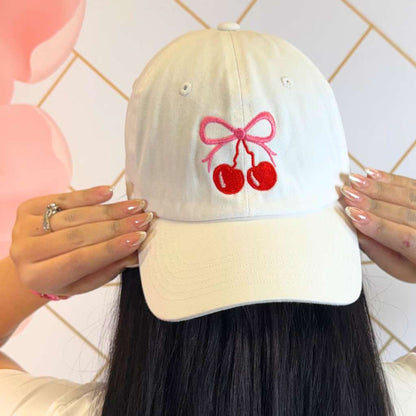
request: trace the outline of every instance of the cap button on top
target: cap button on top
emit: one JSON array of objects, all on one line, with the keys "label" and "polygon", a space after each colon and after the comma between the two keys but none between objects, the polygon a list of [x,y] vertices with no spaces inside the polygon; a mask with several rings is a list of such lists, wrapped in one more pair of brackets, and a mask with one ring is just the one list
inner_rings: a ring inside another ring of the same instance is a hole
[{"label": "cap button on top", "polygon": [[240,29],[240,25],[238,23],[232,22],[226,22],[224,23],[220,23],[217,28],[219,30],[238,30]]}]

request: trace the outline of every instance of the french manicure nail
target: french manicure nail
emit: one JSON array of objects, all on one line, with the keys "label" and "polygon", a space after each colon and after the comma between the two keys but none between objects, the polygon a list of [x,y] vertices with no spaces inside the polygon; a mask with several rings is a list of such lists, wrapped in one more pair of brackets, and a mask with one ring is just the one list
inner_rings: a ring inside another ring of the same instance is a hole
[{"label": "french manicure nail", "polygon": [[358,174],[352,174],[354,173],[348,175],[351,181],[359,187],[366,187],[369,185],[369,181],[363,176]]},{"label": "french manicure nail", "polygon": [[100,191],[99,191],[102,196],[107,196],[112,193],[113,189],[112,187],[106,186],[102,188],[101,187]]},{"label": "french manicure nail", "polygon": [[138,231],[135,236],[131,236],[125,240],[125,243],[130,246],[136,246],[138,245],[146,238],[147,234],[145,231]]},{"label": "french manicure nail", "polygon": [[361,200],[361,197],[358,192],[354,189],[350,187],[343,186],[341,189],[341,192],[346,196],[354,200],[358,200],[357,201]]},{"label": "french manicure nail", "polygon": [[132,214],[137,212],[144,208],[145,204],[145,201],[143,200],[139,200],[141,201],[135,201],[130,204],[126,209],[126,212]]},{"label": "french manicure nail", "polygon": [[354,207],[346,206],[345,211],[350,218],[354,221],[355,221],[361,224],[365,224],[369,222],[370,219],[368,215],[362,210],[358,208]]},{"label": "french manicure nail", "polygon": [[137,228],[139,228],[145,225],[151,221],[153,217],[153,213],[151,212],[147,212],[144,218],[134,220],[134,223]]},{"label": "french manicure nail", "polygon": [[388,182],[388,180],[385,175],[381,172],[375,169],[371,168],[365,168],[366,173],[372,178],[375,180],[386,182]]}]

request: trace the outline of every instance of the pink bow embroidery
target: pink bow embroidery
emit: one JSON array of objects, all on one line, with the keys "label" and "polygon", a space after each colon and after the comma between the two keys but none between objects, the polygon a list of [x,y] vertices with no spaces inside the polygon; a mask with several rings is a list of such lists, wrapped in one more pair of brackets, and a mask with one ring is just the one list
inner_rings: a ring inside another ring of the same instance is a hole
[{"label": "pink bow embroidery", "polygon": [[[208,172],[210,172],[212,159],[214,155],[223,145],[236,139],[248,141],[258,144],[267,152],[274,166],[276,165],[273,159],[272,155],[276,155],[265,143],[269,141],[274,137],[276,130],[276,123],[271,113],[267,112],[260,112],[243,128],[235,128],[221,118],[211,116],[207,116],[201,121],[199,133],[200,135],[200,139],[206,144],[217,144],[202,161],[203,162],[208,161]],[[233,133],[229,136],[214,139],[206,137],[205,129],[207,124],[213,122],[218,123],[230,130]],[[267,137],[253,136],[246,133],[257,123],[265,118],[271,124],[271,132]]]}]

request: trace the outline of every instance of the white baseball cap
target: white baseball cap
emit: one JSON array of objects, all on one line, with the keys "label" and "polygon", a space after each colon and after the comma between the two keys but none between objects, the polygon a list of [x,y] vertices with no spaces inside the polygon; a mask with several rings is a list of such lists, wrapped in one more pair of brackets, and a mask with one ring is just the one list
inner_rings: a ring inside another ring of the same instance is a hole
[{"label": "white baseball cap", "polygon": [[361,258],[356,232],[339,201],[338,189],[349,174],[349,159],[342,122],[332,89],[320,70],[301,52],[287,41],[273,35],[240,29],[238,23],[221,23],[217,28],[191,31],[175,39],[160,50],[149,62],[134,83],[128,104],[125,127],[126,175],[127,199],[145,199],[158,218],[149,228],[147,238],[141,245],[138,254],[143,289],[147,306],[157,318],[166,321],[181,321],[231,308],[255,303],[289,301],[336,305],[350,304],[359,297],[362,286]]}]

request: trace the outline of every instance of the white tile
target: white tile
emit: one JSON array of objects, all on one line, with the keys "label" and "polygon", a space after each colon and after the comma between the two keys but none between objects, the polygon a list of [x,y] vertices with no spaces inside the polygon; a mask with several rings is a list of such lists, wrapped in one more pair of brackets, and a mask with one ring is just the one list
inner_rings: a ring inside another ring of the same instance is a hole
[{"label": "white tile", "polygon": [[415,23],[416,19],[416,2],[413,0],[349,0],[355,7],[375,25],[394,41],[403,50],[414,59],[416,59],[416,27]]},{"label": "white tile", "polygon": [[391,362],[402,356],[408,352],[406,349],[404,349],[402,345],[397,342],[397,341],[393,340],[393,341],[389,343],[389,344],[380,356],[382,362]]},{"label": "white tile", "polygon": [[12,337],[1,349],[9,355],[27,371],[36,376],[44,375],[66,379],[81,383],[90,382],[105,362],[100,356],[50,312],[46,307],[42,307],[33,314],[29,323],[18,335]]},{"label": "white tile", "polygon": [[86,4],[86,11],[83,25],[75,49],[103,73],[119,88],[127,95],[130,95],[132,85],[146,64],[155,53],[173,39],[190,30],[202,29],[203,27],[173,1],[159,0],[125,0],[121,1],[107,0],[88,0]]},{"label": "white tile", "polygon": [[390,338],[390,335],[385,331],[373,320],[372,319],[372,323],[379,352],[380,350]]},{"label": "white tile", "polygon": [[[326,77],[330,77],[367,28],[366,24],[354,13],[340,1],[326,0],[293,0],[284,2],[269,0],[257,2],[242,22],[241,28],[274,34],[287,40],[298,48],[312,60]],[[216,0],[215,4],[222,3]]]},{"label": "white tile", "polygon": [[403,160],[395,171],[394,174],[405,176],[411,178],[416,179],[416,145],[410,152]]},{"label": "white tile", "polygon": [[56,69],[54,73],[44,80],[33,84],[25,83],[19,81],[15,81],[14,86],[14,91],[11,102],[13,104],[28,104],[37,105],[55,81],[60,75],[68,65],[75,56],[75,55],[72,51],[65,61],[60,67]]},{"label": "white tile", "polygon": [[416,73],[410,63],[404,60],[398,52],[382,39],[379,35],[372,31],[334,79],[332,83],[340,109],[346,133],[349,150],[362,164],[389,171],[409,147],[416,136],[416,125],[414,121],[414,115],[416,111]]},{"label": "white tile", "polygon": [[73,161],[73,176],[71,184],[75,189],[82,189],[95,186],[111,184],[124,168],[125,161],[124,138],[124,126],[127,101],[123,98],[100,77],[79,59],[71,67],[65,76],[42,106],[56,121],[68,143]]},{"label": "white tile", "polygon": [[[92,291],[79,295],[74,296],[64,301],[51,302],[50,307],[60,315],[72,326],[104,354],[108,357],[108,342],[111,336],[112,321],[118,308],[118,292],[119,286],[112,286],[108,287],[101,287]],[[118,281],[113,279],[108,283],[114,283]]]},{"label": "white tile", "polygon": [[[114,203],[124,201],[128,199],[127,196],[125,182],[125,175],[123,174],[115,185],[113,192],[113,196],[109,202],[110,203]],[[124,170],[124,166],[123,164],[123,168]],[[121,174],[121,169],[120,172]]]},{"label": "white tile", "polygon": [[407,345],[411,348],[416,345],[416,327],[414,324],[414,316],[416,316],[416,285],[414,284],[403,282],[389,275],[375,264],[363,266],[363,282],[365,291],[371,314],[392,332],[396,336]]},{"label": "white tile", "polygon": [[[241,15],[251,2],[250,0],[227,0],[226,2],[219,0],[203,1],[205,0],[184,0],[183,3],[212,28],[216,28],[220,23],[227,22],[236,22]],[[248,13],[252,12],[253,8],[258,7],[262,1],[257,1]],[[241,24],[244,25],[244,18]]]},{"label": "white tile", "polygon": [[357,173],[359,174],[366,175],[366,173],[358,164],[354,162],[354,160],[350,158],[350,169],[351,173]]}]

